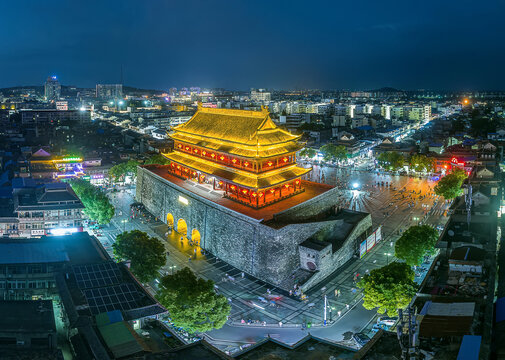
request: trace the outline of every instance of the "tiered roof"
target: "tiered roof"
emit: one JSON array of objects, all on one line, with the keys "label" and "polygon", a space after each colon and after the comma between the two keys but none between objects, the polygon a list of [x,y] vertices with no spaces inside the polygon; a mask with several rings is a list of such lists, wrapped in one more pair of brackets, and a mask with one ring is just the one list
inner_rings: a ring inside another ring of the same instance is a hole
[{"label": "tiered roof", "polygon": [[198,111],[189,121],[174,128],[175,133],[170,135],[173,139],[210,149],[249,158],[262,158],[280,155],[297,151],[303,147],[298,142],[301,136],[292,134],[277,127],[270,117],[267,109],[262,107],[262,111],[255,111],[205,108],[199,107]]}]

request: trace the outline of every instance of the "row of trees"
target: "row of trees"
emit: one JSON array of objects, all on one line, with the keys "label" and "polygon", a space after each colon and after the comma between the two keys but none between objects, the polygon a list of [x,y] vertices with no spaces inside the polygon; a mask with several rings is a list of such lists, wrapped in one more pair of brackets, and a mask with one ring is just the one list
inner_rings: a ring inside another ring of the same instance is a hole
[{"label": "row of trees", "polygon": [[364,292],[364,301],[363,306],[369,310],[377,308],[379,313],[386,313],[391,316],[395,315],[398,309],[406,307],[410,302],[417,290],[417,285],[414,281],[415,274],[411,267],[420,265],[423,261],[424,257],[434,253],[435,246],[438,240],[438,231],[427,225],[415,226],[408,229],[395,244],[395,256],[405,262],[394,262],[378,269],[373,270],[362,278],[358,285]]},{"label": "row of trees", "polygon": [[[109,177],[114,181],[119,181],[123,180],[127,176],[136,177],[137,173],[137,166],[142,164],[135,160],[127,160],[129,161],[118,164],[114,166],[109,169]],[[158,164],[161,165],[167,165],[171,162],[167,158],[160,154],[157,154],[152,156],[144,162],[144,165]]]},{"label": "row of trees", "polygon": [[[382,153],[377,156],[378,165],[387,170],[393,171],[397,171],[401,169],[405,164],[405,160],[402,154],[398,152],[394,151],[391,151]],[[434,158],[421,154],[414,154],[409,157],[408,163],[411,170],[417,172],[431,172],[435,171],[435,167],[436,163]]]},{"label": "row of trees", "polygon": [[114,215],[115,211],[115,207],[111,204],[109,199],[104,192],[87,181],[79,179],[74,179],[70,181],[70,185],[85,207],[84,212],[88,218],[101,224],[108,224]]},{"label": "row of trees", "polygon": [[[330,144],[323,145],[319,150],[323,155],[323,159],[326,161],[343,161],[348,158],[348,154],[345,147],[342,145],[337,145],[329,143]],[[305,148],[300,151],[300,155],[304,157],[312,158],[316,156],[318,152],[317,150],[310,148]]]},{"label": "row of trees", "polygon": [[[208,331],[221,328],[226,322],[231,310],[226,297],[215,292],[213,281],[199,278],[188,268],[184,268],[171,275],[163,276],[160,280],[160,288],[156,296],[157,300],[167,309],[174,324],[191,333]],[[124,261],[129,260],[131,272],[136,276],[139,281],[146,283],[151,281],[158,277],[160,268],[165,265],[167,253],[162,242],[156,238],[138,230],[125,232],[117,236],[116,241],[112,246],[114,255],[117,260]]]}]

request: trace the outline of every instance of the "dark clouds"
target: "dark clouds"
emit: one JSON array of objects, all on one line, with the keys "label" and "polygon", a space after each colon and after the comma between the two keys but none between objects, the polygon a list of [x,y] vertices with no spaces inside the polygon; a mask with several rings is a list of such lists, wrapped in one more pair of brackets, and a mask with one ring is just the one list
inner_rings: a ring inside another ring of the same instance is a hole
[{"label": "dark clouds", "polygon": [[505,1],[427,1],[421,2],[399,1],[262,1],[231,0],[227,1],[124,0],[116,1],[21,1],[3,4],[0,26],[3,44],[0,48],[0,87],[42,83],[48,74],[57,74],[63,83],[90,87],[99,82],[118,82],[123,64],[125,83],[134,86],[165,89],[170,87],[195,86],[243,89],[251,87],[304,88],[372,88],[387,86],[410,89],[422,88],[441,89],[503,89],[505,80],[505,22],[502,15],[505,11]]}]

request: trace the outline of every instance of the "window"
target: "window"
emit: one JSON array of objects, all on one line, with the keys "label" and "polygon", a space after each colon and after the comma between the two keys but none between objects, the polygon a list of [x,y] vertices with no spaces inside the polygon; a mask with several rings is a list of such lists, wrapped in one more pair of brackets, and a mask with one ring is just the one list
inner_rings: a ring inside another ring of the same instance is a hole
[{"label": "window", "polygon": [[36,287],[36,281],[28,281],[28,288],[31,289],[35,289]]}]

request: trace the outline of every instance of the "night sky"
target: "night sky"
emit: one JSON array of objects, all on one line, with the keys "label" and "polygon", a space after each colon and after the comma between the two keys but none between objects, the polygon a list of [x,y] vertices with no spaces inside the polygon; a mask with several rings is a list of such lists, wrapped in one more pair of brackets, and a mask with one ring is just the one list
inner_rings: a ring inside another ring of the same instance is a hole
[{"label": "night sky", "polygon": [[0,26],[3,41],[0,50],[0,87],[42,84],[48,75],[58,75],[62,84],[92,87],[97,83],[115,83],[120,81],[120,66],[124,68],[124,83],[131,86],[160,89],[185,86],[222,87],[230,89],[273,88],[370,89],[388,86],[405,89],[491,90],[498,89],[505,90],[505,0],[465,1],[440,0],[432,1],[393,1],[361,0],[341,1],[255,0],[211,1],[142,0],[132,1],[18,0],[2,3]]}]

